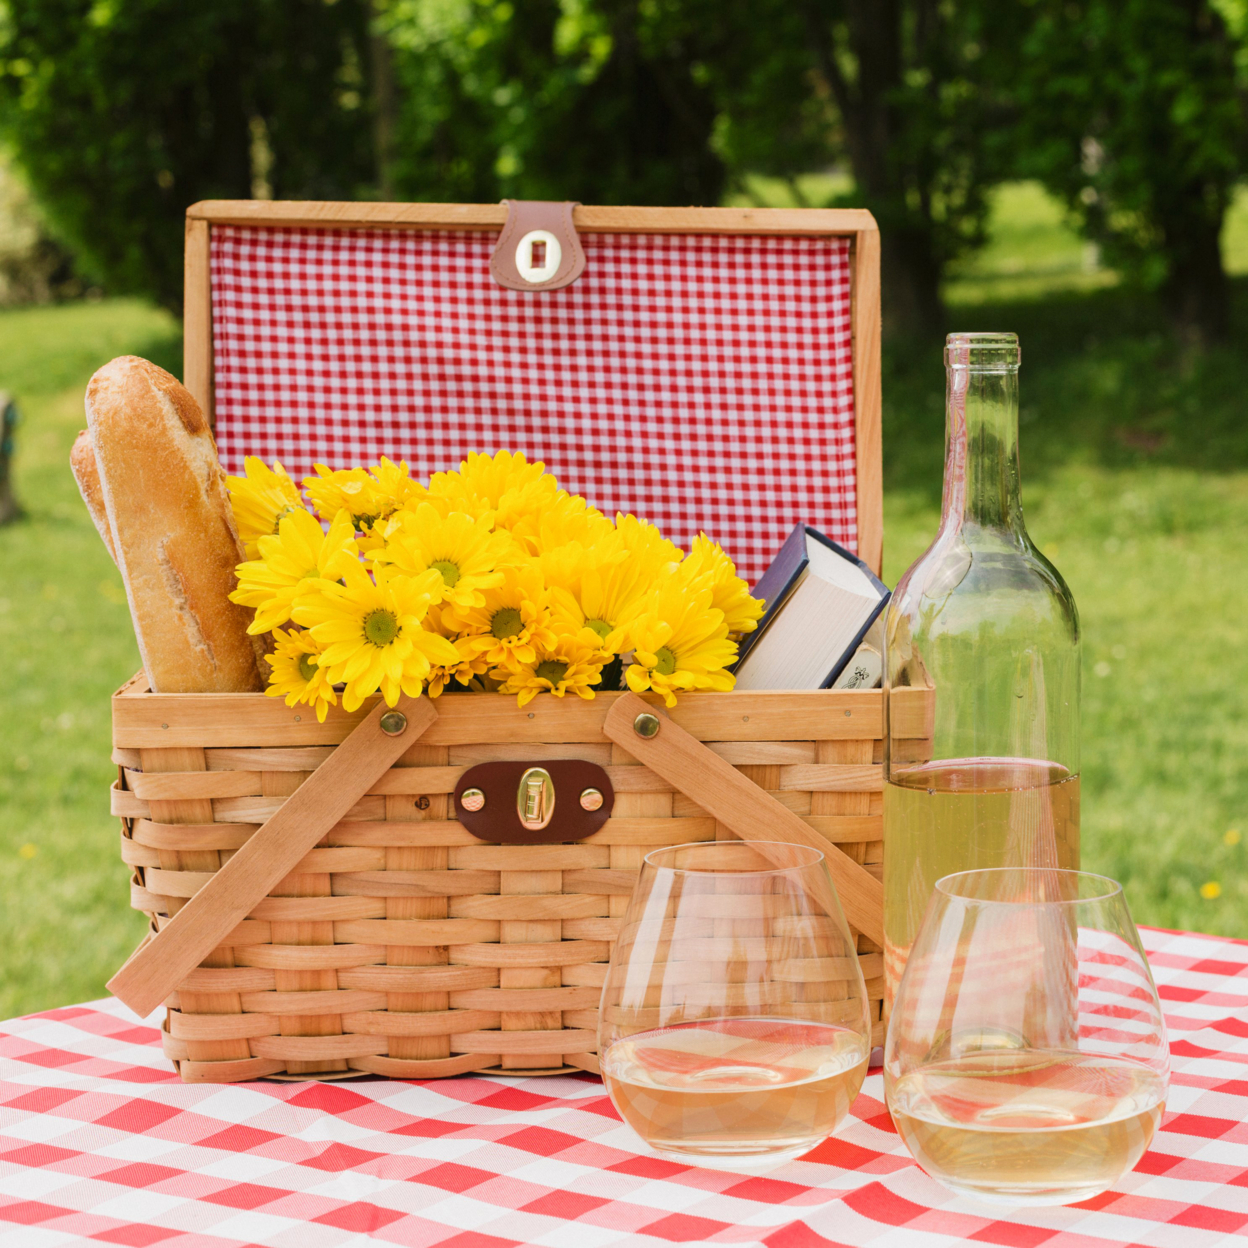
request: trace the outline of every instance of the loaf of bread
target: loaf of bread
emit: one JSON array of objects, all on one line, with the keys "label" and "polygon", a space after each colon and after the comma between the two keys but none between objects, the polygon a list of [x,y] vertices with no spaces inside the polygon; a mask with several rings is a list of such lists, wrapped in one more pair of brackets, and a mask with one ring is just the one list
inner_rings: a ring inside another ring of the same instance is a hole
[{"label": "loaf of bread", "polygon": [[138,357],[122,356],[99,369],[85,392],[87,421],[115,555],[125,585],[142,659],[152,689],[157,692],[244,692],[262,689],[259,664],[260,649],[246,632],[251,612],[229,601],[236,565],[244,559],[211,431],[196,400],[171,374]]},{"label": "loaf of bread", "polygon": [[82,497],[92,520],[111,557],[116,562],[115,548],[106,510],[92,441],[88,431],[84,430],[78,434],[71,450],[71,468]]}]

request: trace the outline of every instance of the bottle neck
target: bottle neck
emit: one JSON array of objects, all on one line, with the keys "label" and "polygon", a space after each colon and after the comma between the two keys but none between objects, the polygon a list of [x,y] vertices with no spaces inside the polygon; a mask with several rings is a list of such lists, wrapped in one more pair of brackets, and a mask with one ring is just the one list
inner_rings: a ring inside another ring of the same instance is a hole
[{"label": "bottle neck", "polygon": [[947,368],[947,408],[946,457],[941,528],[972,526],[1026,536],[1021,504],[1018,444],[1018,368],[974,368],[952,361]]}]

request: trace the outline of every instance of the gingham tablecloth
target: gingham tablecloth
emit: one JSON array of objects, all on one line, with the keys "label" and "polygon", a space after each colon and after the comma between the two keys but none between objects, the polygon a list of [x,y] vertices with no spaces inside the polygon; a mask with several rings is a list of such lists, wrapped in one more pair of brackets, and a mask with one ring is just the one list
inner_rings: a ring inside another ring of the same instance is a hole
[{"label": "gingham tablecloth", "polygon": [[156,1019],[138,1020],[115,1000],[65,1008],[0,1024],[0,1247],[37,1248],[86,1243],[177,1248],[237,1248],[248,1245],[324,1248],[371,1244],[481,1248],[539,1245],[555,1248],[702,1243],[808,1248],[823,1245],[934,1248],[969,1242],[1024,1248],[1109,1248],[1110,1244],[1201,1248],[1248,1238],[1248,943],[1146,929],[1143,934],[1167,1016],[1175,1073],[1162,1130],[1139,1166],[1111,1192],[1077,1207],[999,1212],[950,1195],[914,1165],[890,1125],[876,1069],[839,1133],[806,1158],[759,1178],[684,1167],[652,1157],[620,1121],[596,1078],[463,1077],[429,1082],[267,1083],[183,1086],[161,1056]]}]

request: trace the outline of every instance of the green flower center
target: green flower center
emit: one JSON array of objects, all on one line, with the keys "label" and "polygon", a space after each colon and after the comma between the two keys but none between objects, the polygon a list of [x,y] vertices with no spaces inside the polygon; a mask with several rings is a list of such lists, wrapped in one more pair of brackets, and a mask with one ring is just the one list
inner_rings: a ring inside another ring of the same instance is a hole
[{"label": "green flower center", "polygon": [[318,669],[318,665],[311,655],[304,653],[300,655],[298,662],[298,669],[300,674],[305,681],[312,681]]},{"label": "green flower center", "polygon": [[523,629],[523,621],[519,610],[514,607],[504,607],[497,611],[491,618],[491,632],[493,636],[501,640],[513,638],[521,633]]},{"label": "green flower center", "polygon": [[667,676],[673,674],[677,665],[677,660],[673,651],[667,647],[662,647],[657,652],[657,662],[655,670],[659,675]]},{"label": "green flower center", "polygon": [[293,505],[288,505],[276,514],[273,525],[272,533],[275,535],[280,532],[280,521],[300,509]]},{"label": "green flower center", "polygon": [[439,571],[447,588],[453,588],[458,582],[460,578],[460,571],[458,566],[450,561],[443,560],[432,563],[431,567]]},{"label": "green flower center", "polygon": [[357,531],[366,533],[370,532],[380,516],[375,514],[370,515],[364,514],[362,515],[354,515],[353,520]]},{"label": "green flower center", "polygon": [[539,679],[544,679],[556,686],[566,675],[568,670],[568,663],[555,660],[546,660],[536,665],[535,674]]},{"label": "green flower center", "polygon": [[366,616],[363,623],[363,630],[365,638],[377,647],[385,647],[392,643],[399,634],[399,623],[397,617],[388,610],[378,609]]},{"label": "green flower center", "polygon": [[612,630],[611,625],[602,619],[587,619],[584,624],[602,639],[605,640]]}]

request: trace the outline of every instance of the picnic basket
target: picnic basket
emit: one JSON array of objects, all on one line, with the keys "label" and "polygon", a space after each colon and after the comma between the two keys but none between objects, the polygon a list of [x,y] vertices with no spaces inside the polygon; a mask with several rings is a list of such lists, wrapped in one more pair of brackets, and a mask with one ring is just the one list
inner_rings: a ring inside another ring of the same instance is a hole
[{"label": "picnic basket", "polygon": [[[503,696],[454,694],[316,715],[260,694],[153,694],[141,672],[113,696],[114,791],[134,906],[150,917],[150,934],[109,986],[142,1013],[165,1002],[164,1049],[186,1081],[376,1074],[419,1079],[479,1070],[523,1073],[596,1068],[597,1003],[611,947],[644,855],[652,847],[750,834],[825,847],[867,980],[875,1043],[882,1041],[882,775],[884,707],[880,690],[685,694],[669,714],[653,699],[606,692],[590,702],[541,696],[522,709]],[[506,446],[541,459],[604,511],[633,510],[658,522],[679,544],[706,527],[754,580],[795,521],[816,523],[879,570],[881,543],[878,233],[865,211],[547,207],[578,231],[584,272],[572,285],[508,291],[486,270],[512,206],[225,202],[193,205],[187,220],[185,382],[212,415],[224,466],[236,472],[245,453],[281,459],[298,479],[318,459],[337,467],[401,454],[419,475],[454,464],[469,450]],[[591,827],[566,825],[555,843],[509,843],[474,824],[462,799],[470,768],[569,768],[594,767],[606,804]],[[922,691],[898,690],[892,732],[921,746],[932,711]],[[810,1003],[848,995],[833,975],[815,975],[797,990]],[[688,448],[680,456],[658,454],[665,439]]]}]

